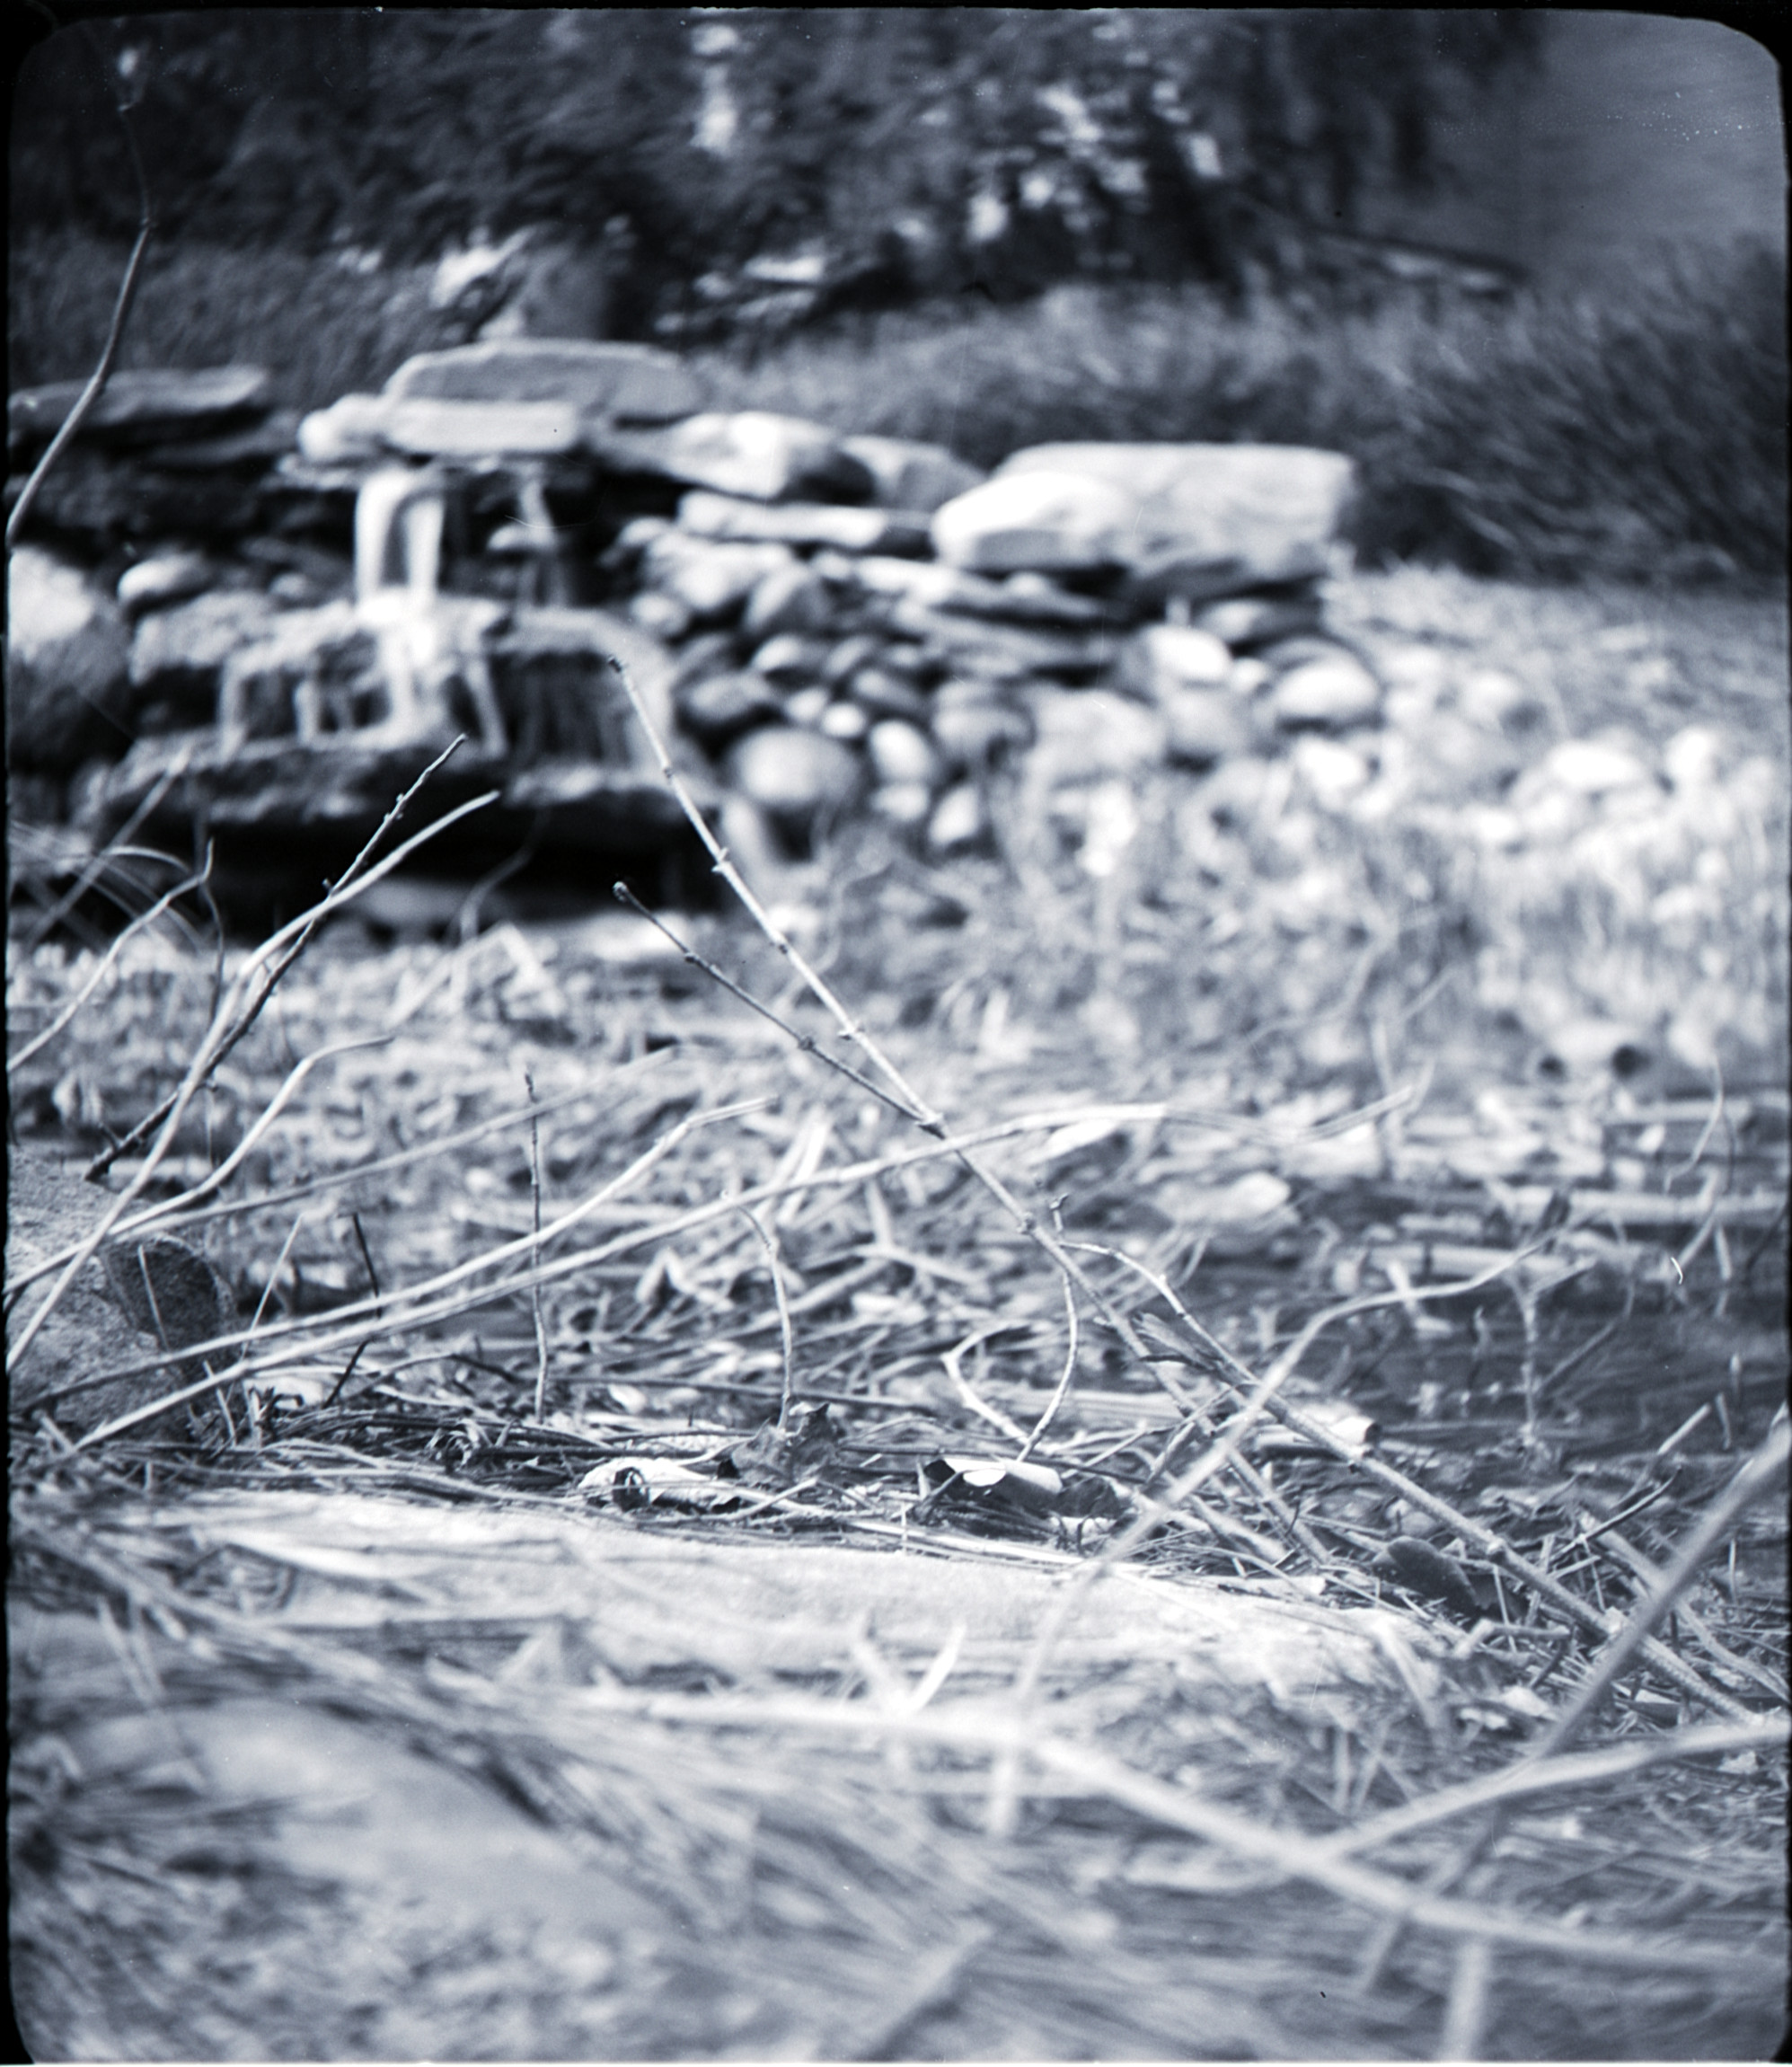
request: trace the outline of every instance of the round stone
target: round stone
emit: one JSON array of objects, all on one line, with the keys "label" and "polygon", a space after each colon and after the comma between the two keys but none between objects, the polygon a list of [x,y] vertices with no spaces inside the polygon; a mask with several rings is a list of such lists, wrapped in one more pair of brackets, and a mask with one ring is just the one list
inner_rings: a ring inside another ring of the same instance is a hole
[{"label": "round stone", "polygon": [[726,772],[732,787],[778,819],[806,825],[823,814],[845,808],[857,799],[862,780],[862,764],[850,747],[817,731],[782,724],[755,730],[736,743],[728,755]]},{"label": "round stone", "polygon": [[870,728],[868,743],[872,764],[881,780],[887,783],[918,783],[928,787],[938,779],[939,756],[926,734],[904,720],[883,720]]},{"label": "round stone", "polygon": [[905,827],[918,826],[927,820],[931,802],[931,791],[924,782],[892,782],[884,784],[874,792],[871,800],[873,808],[892,823]]}]

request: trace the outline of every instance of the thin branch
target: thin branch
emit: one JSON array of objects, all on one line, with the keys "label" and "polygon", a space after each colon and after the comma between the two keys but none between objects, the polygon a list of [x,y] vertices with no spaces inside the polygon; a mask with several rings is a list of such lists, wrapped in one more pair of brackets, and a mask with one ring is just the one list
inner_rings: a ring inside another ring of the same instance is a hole
[{"label": "thin branch", "polygon": [[1642,1771],[1655,1764],[1747,1750],[1768,1752],[1787,1744],[1792,1723],[1784,1715],[1740,1723],[1699,1725],[1660,1736],[1625,1739],[1581,1753],[1520,1761],[1479,1779],[1442,1789],[1352,1827],[1324,1842],[1339,1854],[1361,1852],[1488,1806],[1539,1794],[1582,1788]]},{"label": "thin branch", "polygon": [[702,971],[719,986],[787,1036],[799,1052],[808,1054],[843,1076],[904,1118],[922,1125],[925,1116],[893,1097],[888,1091],[823,1047],[810,1035],[800,1031],[686,942],[646,905],[624,882],[614,884],[613,895],[657,928],[679,951],[686,964]]},{"label": "thin branch", "polygon": [[[46,477],[91,415],[107,384],[138,286],[142,264],[153,231],[147,186],[142,188],[143,216],[115,305],[111,324],[100,361],[81,396],[33,469],[7,519],[4,545],[9,553],[14,547]],[[142,181],[141,164],[130,127],[120,109],[137,177]]]},{"label": "thin branch", "polygon": [[[542,1226],[542,1192],[540,1148],[535,1088],[532,1069],[525,1068],[525,1082],[530,1102],[529,1134],[532,1215],[531,1264],[539,1268]],[[531,1287],[531,1309],[537,1358],[534,1418],[539,1423],[543,1419],[548,1365],[548,1351],[539,1282]]]},{"label": "thin branch", "polygon": [[[610,658],[671,791],[713,861],[714,869],[737,897],[761,931],[835,1022],[842,1037],[854,1044],[914,1115],[914,1124],[940,1142],[949,1139],[945,1117],[922,1094],[773,921],[715,835],[675,767],[652,715],[621,658]],[[1126,1315],[1100,1292],[1056,1236],[1044,1227],[988,1163],[966,1148],[957,1150],[958,1160],[1011,1219],[1021,1233],[1037,1246],[1110,1326],[1134,1363],[1161,1384],[1167,1384]]]},{"label": "thin branch", "polygon": [[1061,1407],[1073,1378],[1078,1361],[1080,1344],[1079,1318],[1073,1288],[1066,1280],[1062,1286],[1067,1315],[1067,1343],[1065,1365],[1051,1398],[1016,1457],[1015,1462],[1024,1462],[1044,1435]]}]

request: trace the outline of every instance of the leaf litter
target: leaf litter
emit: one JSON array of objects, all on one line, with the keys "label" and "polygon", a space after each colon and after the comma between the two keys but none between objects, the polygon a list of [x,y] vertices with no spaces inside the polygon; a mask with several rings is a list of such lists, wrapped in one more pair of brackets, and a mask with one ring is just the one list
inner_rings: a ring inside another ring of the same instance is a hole
[{"label": "leaf litter", "polygon": [[[104,972],[51,941],[14,955],[9,994],[21,1047],[88,986],[82,1008],[13,1073],[22,1144],[71,1123],[109,1156],[184,1076],[193,1092],[115,1230],[199,1247],[251,1325],[128,1347],[13,1417],[13,1818],[14,1994],[38,2042],[60,2057],[1390,2057],[1467,2044],[1504,2057],[1748,2056],[1775,2030],[1783,1966],[1784,1604],[1782,1479],[1784,1093],[1563,1082],[1303,1085],[1266,1049],[1203,1077],[1029,1009],[975,940],[1000,919],[991,878],[969,861],[934,888],[963,918],[886,941],[902,964],[850,1080],[825,1066],[841,1042],[781,952],[701,917],[679,928],[804,1045],[675,963],[615,965],[587,928],[516,928],[368,956],[344,928],[317,937],[220,1069],[192,1071],[217,1011],[209,967],[146,926]],[[78,1223],[9,1274],[13,1333],[83,1246]],[[849,870],[816,952],[850,973],[863,948]],[[940,941],[969,985],[902,1022]],[[139,1403],[95,1423],[81,1404],[125,1382]],[[865,897],[889,888],[890,858],[869,852]]]}]

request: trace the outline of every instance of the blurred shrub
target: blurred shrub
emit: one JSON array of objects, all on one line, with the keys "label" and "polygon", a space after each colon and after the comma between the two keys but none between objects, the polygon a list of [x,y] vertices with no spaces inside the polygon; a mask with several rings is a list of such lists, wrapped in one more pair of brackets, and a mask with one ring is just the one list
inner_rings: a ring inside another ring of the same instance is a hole
[{"label": "blurred shrub", "polygon": [[791,341],[755,362],[719,361],[719,382],[737,403],[790,410],[853,428],[940,439],[984,465],[1025,445],[1078,438],[1293,442],[1345,450],[1359,461],[1363,489],[1353,532],[1366,560],[1435,560],[1479,572],[1548,578],[1779,576],[1787,558],[1785,262],[1775,253],[1746,248],[1664,264],[1619,299],[1523,296],[1505,309],[1468,305],[1431,314],[1408,297],[1365,315],[1268,301],[1240,314],[1202,292],[1061,288],[1026,308],[938,315],[915,312]]},{"label": "blurred shrub", "polygon": [[[257,251],[153,242],[118,362],[121,367],[194,367],[242,361],[269,367],[281,403],[304,408],[322,406],[346,392],[375,389],[412,352],[445,342],[438,315],[428,307],[428,269],[356,270],[352,253],[315,259],[278,247]],[[9,257],[9,373],[13,386],[89,375],[103,345],[128,250],[77,234],[17,240]]]}]

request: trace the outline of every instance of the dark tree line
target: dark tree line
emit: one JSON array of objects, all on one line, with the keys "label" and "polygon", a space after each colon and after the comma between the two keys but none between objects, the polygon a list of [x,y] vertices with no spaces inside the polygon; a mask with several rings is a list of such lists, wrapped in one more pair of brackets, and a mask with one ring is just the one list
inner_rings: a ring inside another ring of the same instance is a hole
[{"label": "dark tree line", "polygon": [[12,129],[13,235],[77,228],[122,239],[135,227],[136,192],[111,102],[122,65],[161,226],[169,237],[318,250],[346,242],[416,261],[473,234],[548,222],[576,243],[626,230],[623,327],[642,328],[696,279],[806,247],[825,252],[835,298],[870,303],[979,289],[1003,299],[1065,278],[1201,278],[1235,287],[1250,262],[1273,263],[1304,227],[1349,226],[1376,184],[1418,191],[1435,177],[1439,119],[1535,47],[1534,12],[1466,10],[1023,10],[962,8],[376,12],[367,9],[147,13],[61,31],[34,49],[18,77]]}]

